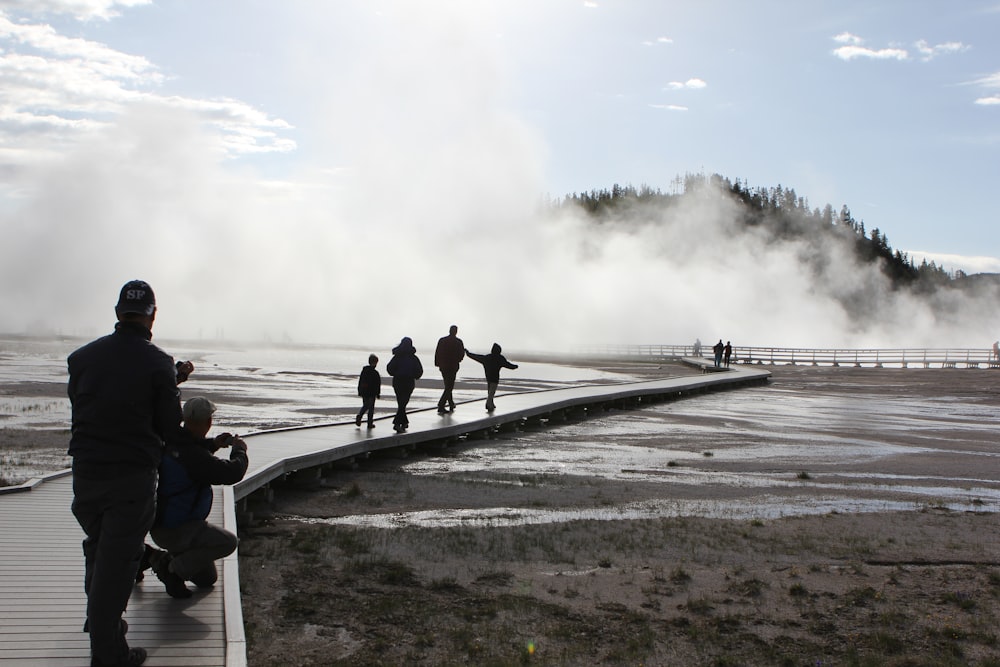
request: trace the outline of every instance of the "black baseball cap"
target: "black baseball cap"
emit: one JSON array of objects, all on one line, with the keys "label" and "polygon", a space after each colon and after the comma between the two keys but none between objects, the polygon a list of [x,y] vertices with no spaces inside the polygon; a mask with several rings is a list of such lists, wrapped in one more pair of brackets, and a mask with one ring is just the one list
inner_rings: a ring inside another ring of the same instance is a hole
[{"label": "black baseball cap", "polygon": [[117,314],[134,313],[148,316],[153,314],[155,310],[155,295],[149,284],[141,280],[133,280],[126,283],[121,290],[118,302],[115,308]]}]

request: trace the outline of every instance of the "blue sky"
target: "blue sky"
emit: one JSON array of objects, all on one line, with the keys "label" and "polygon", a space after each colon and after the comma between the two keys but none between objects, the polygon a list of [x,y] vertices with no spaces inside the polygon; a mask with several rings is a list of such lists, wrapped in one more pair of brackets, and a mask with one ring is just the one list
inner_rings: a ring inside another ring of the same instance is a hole
[{"label": "blue sky", "polygon": [[[208,218],[222,205],[209,197],[236,181],[280,210],[283,202],[313,209],[324,206],[376,229],[390,229],[399,210],[425,210],[414,218],[435,218],[444,191],[467,193],[477,204],[442,212],[441,218],[480,217],[476,211],[505,209],[515,197],[560,196],[619,183],[648,184],[671,193],[675,177],[690,172],[719,173],[755,186],[791,186],[814,207],[848,205],[856,218],[884,231],[893,247],[966,272],[1000,272],[1000,246],[995,195],[1000,149],[1000,1],[761,0],[754,2],[635,0],[268,1],[258,0],[0,0],[0,174],[0,212],[42,236],[39,227],[68,215],[51,201],[99,176],[103,203],[153,220],[159,210],[191,218]],[[399,209],[360,213],[365,203],[396,196]],[[142,157],[107,148],[108,139],[143,146]],[[128,163],[118,175],[94,174],[94,164]],[[180,171],[193,183],[171,183]],[[144,173],[142,201],[134,183]]]},{"label": "blue sky", "polygon": [[[350,157],[316,111],[332,103],[432,107],[437,94],[443,106],[471,82],[472,103],[503,109],[539,135],[542,185],[553,196],[629,182],[670,189],[675,175],[703,171],[744,179],[752,185],[793,187],[815,206],[848,204],[857,217],[885,231],[894,247],[912,251],[994,258],[985,268],[1000,270],[995,191],[1000,161],[1000,2],[852,1],[666,2],[662,1],[422,2],[338,2],[35,0],[20,2],[0,1],[4,27],[0,31],[4,167],[16,169],[33,151],[63,147],[99,123],[108,123],[128,102],[148,95],[198,111],[216,122],[231,156],[253,165],[264,177],[287,178],[304,162],[333,169],[350,169]],[[352,100],[366,67],[381,67],[381,87]],[[46,62],[33,78],[17,61],[30,56]],[[433,82],[431,90],[418,90],[422,74]]]}]

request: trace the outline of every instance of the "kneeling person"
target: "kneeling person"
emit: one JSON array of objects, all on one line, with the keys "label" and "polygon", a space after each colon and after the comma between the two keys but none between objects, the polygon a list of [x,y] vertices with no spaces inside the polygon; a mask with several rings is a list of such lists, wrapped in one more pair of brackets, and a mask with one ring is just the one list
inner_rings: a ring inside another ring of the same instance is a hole
[{"label": "kneeling person", "polygon": [[[248,465],[246,442],[225,432],[213,439],[205,437],[211,428],[215,405],[203,397],[193,397],[183,405],[184,426],[191,436],[186,442],[170,443],[165,447],[159,474],[156,518],[150,534],[154,541],[166,551],[153,553],[150,560],[154,572],[172,597],[183,598],[191,595],[184,582],[190,581],[199,587],[211,587],[217,580],[215,561],[232,553],[239,543],[236,535],[207,521],[213,502],[212,485],[233,484],[244,478]],[[222,447],[231,447],[229,459],[218,458],[213,454]]]}]

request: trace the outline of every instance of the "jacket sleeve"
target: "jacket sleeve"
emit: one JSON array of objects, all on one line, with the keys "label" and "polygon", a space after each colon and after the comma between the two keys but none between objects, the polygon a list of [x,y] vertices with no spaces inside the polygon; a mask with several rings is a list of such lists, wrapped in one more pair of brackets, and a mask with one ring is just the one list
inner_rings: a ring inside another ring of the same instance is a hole
[{"label": "jacket sleeve", "polygon": [[232,449],[228,460],[214,456],[206,445],[191,443],[183,448],[179,461],[193,481],[200,484],[223,485],[234,484],[243,478],[247,470],[249,461],[245,447],[236,447]]},{"label": "jacket sleeve", "polygon": [[421,378],[423,373],[423,367],[418,357],[414,356],[414,380]]}]

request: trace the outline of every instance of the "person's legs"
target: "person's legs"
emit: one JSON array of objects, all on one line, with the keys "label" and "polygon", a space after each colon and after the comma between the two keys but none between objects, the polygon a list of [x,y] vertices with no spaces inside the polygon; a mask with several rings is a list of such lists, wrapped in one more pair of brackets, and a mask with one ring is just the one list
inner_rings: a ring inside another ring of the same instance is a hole
[{"label": "person's legs", "polygon": [[203,520],[189,521],[177,527],[166,528],[158,527],[153,529],[150,534],[159,546],[167,550],[172,555],[168,569],[184,580],[189,580],[200,586],[211,585],[216,579],[206,584],[204,575],[210,570],[214,575],[215,569],[214,562],[231,554],[237,548],[239,541],[236,535],[220,527],[211,524]]},{"label": "person's legs", "polygon": [[487,394],[486,409],[491,411],[495,409],[494,397],[499,384],[495,382],[488,382],[487,385],[488,392]]},{"label": "person's legs", "polygon": [[457,375],[457,370],[446,370],[442,369],[441,372],[444,386],[444,390],[438,403],[438,410],[443,411],[447,406],[454,411],[455,403],[452,395]]},{"label": "person's legs", "polygon": [[397,411],[394,417],[394,425],[398,430],[405,429],[408,425],[408,418],[406,414],[406,407],[414,389],[415,381],[398,380],[394,379],[393,386],[397,401]]},{"label": "person's legs", "polygon": [[376,398],[375,396],[370,396],[365,398],[365,404],[363,407],[362,412],[367,412],[367,423],[370,428],[374,425],[374,421],[373,417]]},{"label": "person's legs", "polygon": [[87,593],[87,624],[90,636],[92,662],[96,664],[119,664],[128,661],[129,649],[123,633],[122,617],[132,591],[141,556],[144,550],[144,538],[154,519],[156,472],[150,470],[110,480],[88,479],[74,474],[74,496],[72,510],[86,536],[83,545],[85,560],[85,589]]},{"label": "person's legs", "polygon": [[356,417],[356,423],[359,427],[366,412],[369,426],[373,421],[373,415],[375,400],[376,400],[375,396],[362,396],[363,404]]}]

